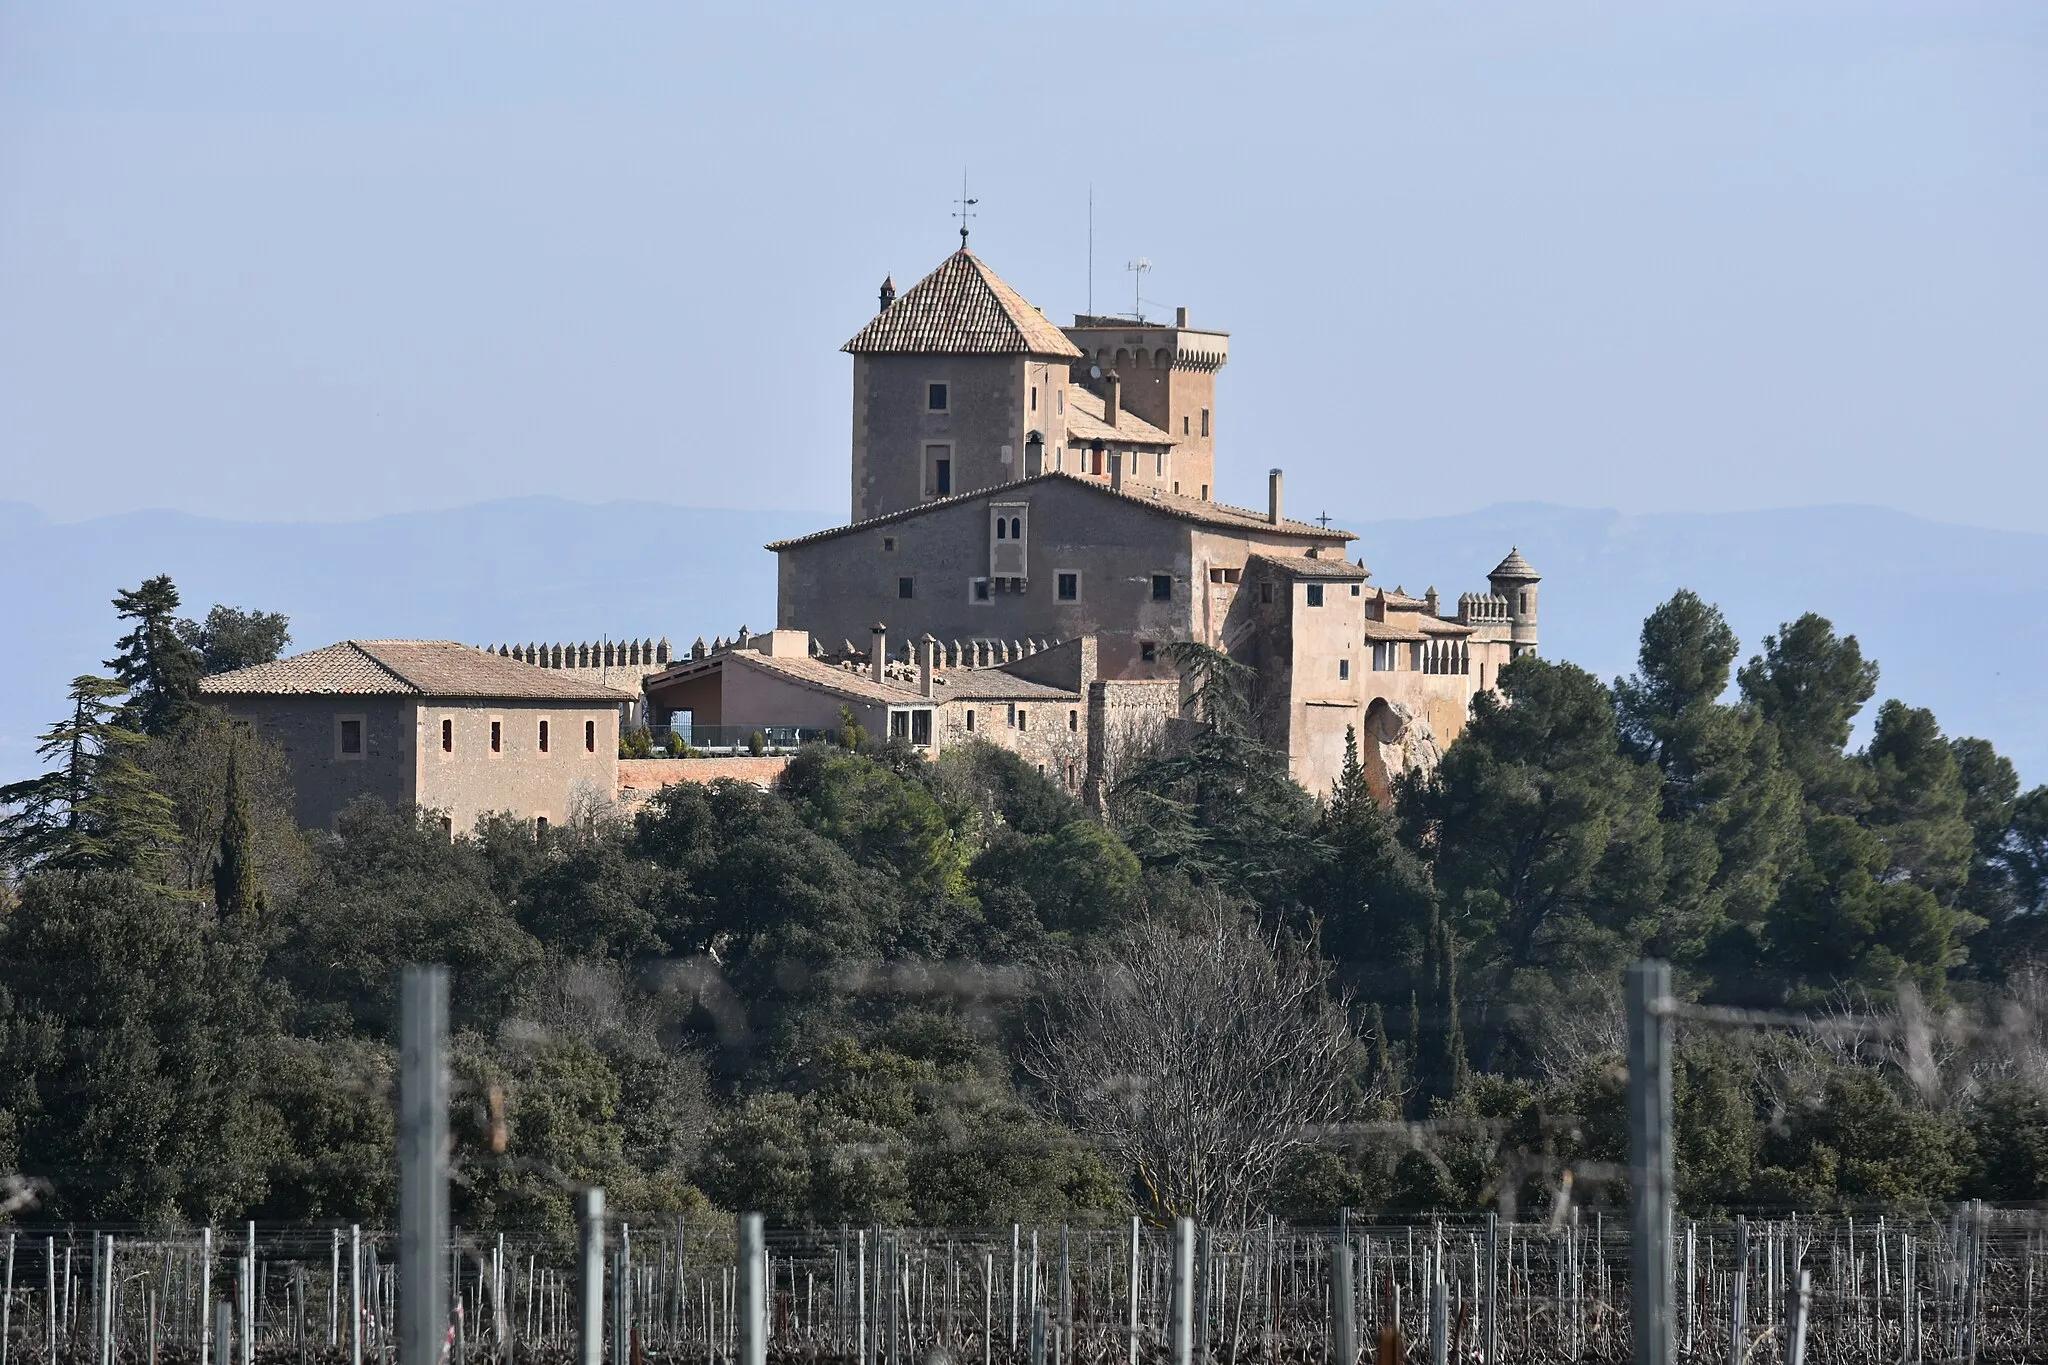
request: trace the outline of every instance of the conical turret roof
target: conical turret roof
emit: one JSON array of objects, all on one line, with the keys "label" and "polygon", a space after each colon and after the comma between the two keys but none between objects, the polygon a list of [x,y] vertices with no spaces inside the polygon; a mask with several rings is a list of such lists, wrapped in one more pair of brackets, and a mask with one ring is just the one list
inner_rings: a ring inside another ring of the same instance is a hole
[{"label": "conical turret roof", "polygon": [[1488,575],[1489,579],[1503,579],[1536,582],[1542,578],[1519,553],[1518,548],[1511,548],[1509,555]]},{"label": "conical turret roof", "polygon": [[840,349],[853,354],[1027,354],[1076,359],[1083,353],[1049,320],[964,246],[917,284],[901,294]]}]

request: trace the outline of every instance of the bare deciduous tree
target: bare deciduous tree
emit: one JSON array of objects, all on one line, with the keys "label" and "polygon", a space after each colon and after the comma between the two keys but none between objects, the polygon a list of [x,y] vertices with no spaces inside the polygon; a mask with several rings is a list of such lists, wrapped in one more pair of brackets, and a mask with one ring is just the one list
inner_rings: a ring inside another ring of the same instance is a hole
[{"label": "bare deciduous tree", "polygon": [[1132,1171],[1156,1213],[1226,1226],[1242,1224],[1258,1206],[1285,1159],[1339,1115],[1345,1085],[1357,1068],[1344,1003],[1329,998],[1325,966],[1313,953],[1284,939],[1269,941],[1240,917],[1219,905],[1191,932],[1150,921],[1133,930],[1105,963],[1064,971],[1049,983],[1045,1009],[1028,1042],[1024,1064],[1069,1123]]}]

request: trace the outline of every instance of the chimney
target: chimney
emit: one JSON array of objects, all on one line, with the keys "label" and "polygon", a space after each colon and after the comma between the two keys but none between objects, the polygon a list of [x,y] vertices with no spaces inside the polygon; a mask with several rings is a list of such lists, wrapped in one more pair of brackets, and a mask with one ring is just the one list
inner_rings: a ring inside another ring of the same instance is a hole
[{"label": "chimney", "polygon": [[937,644],[936,638],[928,633],[919,641],[919,687],[921,696],[929,700],[933,695],[934,654]]},{"label": "chimney", "polygon": [[1121,491],[1123,482],[1123,458],[1122,453],[1115,451],[1110,451],[1107,456],[1108,460],[1110,485],[1112,491]]},{"label": "chimney", "polygon": [[1120,409],[1120,378],[1116,370],[1109,370],[1105,376],[1105,424],[1114,429],[1118,424]]},{"label": "chimney", "polygon": [[1281,469],[1275,468],[1269,471],[1269,505],[1268,518],[1269,524],[1278,525],[1282,520],[1282,494],[1283,474]]},{"label": "chimney", "polygon": [[887,628],[884,623],[878,622],[871,627],[871,647],[869,653],[870,674],[872,681],[879,684],[883,681],[886,662],[887,638]]},{"label": "chimney", "polygon": [[1187,328],[1189,324],[1188,316],[1189,312],[1188,308],[1184,306],[1178,306],[1175,313],[1175,327],[1180,328]]},{"label": "chimney", "polygon": [[886,277],[879,289],[879,298],[878,313],[887,309],[896,298],[896,289],[893,283],[893,277]]}]

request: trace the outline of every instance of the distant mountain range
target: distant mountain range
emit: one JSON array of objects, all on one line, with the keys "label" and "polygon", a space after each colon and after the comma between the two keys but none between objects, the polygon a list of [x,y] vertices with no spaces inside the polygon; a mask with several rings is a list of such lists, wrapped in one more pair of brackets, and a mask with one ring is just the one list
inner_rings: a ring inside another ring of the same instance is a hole
[{"label": "distant mountain range", "polygon": [[[0,781],[32,772],[34,736],[58,717],[69,678],[101,667],[118,632],[108,599],[152,573],[172,573],[194,617],[215,601],[288,613],[296,649],[348,638],[421,636],[479,642],[667,637],[676,643],[772,625],[776,572],[763,543],[828,523],[816,512],[698,510],[638,501],[593,505],[530,497],[349,523],[247,523],[152,511],[58,524],[22,503],[0,504]],[[2048,780],[2048,727],[2041,714],[2048,636],[2025,627],[2048,560],[2048,536],[1942,524],[1878,508],[1837,506],[1744,513],[1640,515],[1515,503],[1459,516],[1413,520],[1336,519],[1361,535],[1356,548],[1381,585],[1439,589],[1449,610],[1461,592],[1485,588],[1484,574],[1514,545],[1545,575],[1540,615],[1543,653],[1575,661],[1606,678],[1631,670],[1642,616],[1681,586],[1721,605],[1751,654],[1780,623],[1817,609],[1881,663],[1880,693],[1933,708],[1948,733],[1990,738],[2032,783]]]}]

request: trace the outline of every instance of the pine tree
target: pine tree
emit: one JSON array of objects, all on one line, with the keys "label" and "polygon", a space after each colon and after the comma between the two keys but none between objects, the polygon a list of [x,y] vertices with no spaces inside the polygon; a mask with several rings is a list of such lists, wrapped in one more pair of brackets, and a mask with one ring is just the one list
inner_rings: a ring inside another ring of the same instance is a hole
[{"label": "pine tree", "polygon": [[0,805],[16,808],[0,821],[0,863],[23,871],[38,866],[71,871],[144,871],[155,853],[175,837],[171,803],[151,783],[133,757],[145,737],[118,723],[115,701],[125,691],[118,682],[91,674],[75,678],[70,690],[71,714],[41,737],[37,754],[58,764],[43,775],[0,788]]},{"label": "pine tree", "polygon": [[249,798],[241,787],[236,751],[230,750],[225,793],[225,810],[214,877],[216,907],[224,914],[243,914],[263,909],[263,898],[254,863],[254,828]]},{"label": "pine tree", "polygon": [[106,662],[130,696],[122,720],[130,728],[150,737],[167,733],[188,710],[197,696],[203,664],[199,652],[185,638],[175,614],[181,599],[168,574],[145,580],[138,588],[119,591],[113,601],[120,619],[134,622],[133,628],[117,641],[118,657]]}]

